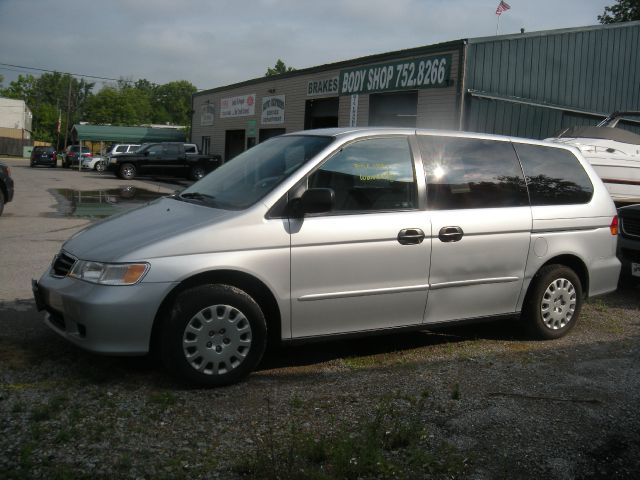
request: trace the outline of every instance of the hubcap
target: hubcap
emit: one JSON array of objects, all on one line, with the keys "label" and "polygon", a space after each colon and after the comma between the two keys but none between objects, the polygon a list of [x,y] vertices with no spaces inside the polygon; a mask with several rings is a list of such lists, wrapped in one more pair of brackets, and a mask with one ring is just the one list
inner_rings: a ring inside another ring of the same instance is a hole
[{"label": "hubcap", "polygon": [[541,304],[541,313],[543,322],[549,329],[556,330],[564,328],[570,322],[575,314],[577,294],[574,286],[568,279],[560,278],[553,281],[547,288],[543,296]]},{"label": "hubcap", "polygon": [[123,168],[122,173],[124,177],[128,177],[132,176],[133,172],[133,169],[130,167],[125,167],[127,168]]},{"label": "hubcap", "polygon": [[185,328],[182,340],[183,352],[188,363],[196,370],[206,375],[221,375],[229,372],[240,366],[249,352],[252,339],[251,326],[245,315],[235,307],[228,305],[213,305],[203,309],[191,318]]}]

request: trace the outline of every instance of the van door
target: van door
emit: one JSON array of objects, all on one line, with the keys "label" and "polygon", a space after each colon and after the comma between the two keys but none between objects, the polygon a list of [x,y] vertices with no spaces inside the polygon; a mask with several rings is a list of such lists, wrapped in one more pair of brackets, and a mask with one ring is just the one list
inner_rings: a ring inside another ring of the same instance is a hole
[{"label": "van door", "polygon": [[433,235],[431,268],[429,277],[430,291],[425,317],[425,323],[484,317],[515,312],[523,281],[531,235],[532,217],[523,172],[510,142],[490,139],[417,135],[427,180],[427,207],[431,215]]},{"label": "van door", "polygon": [[407,135],[360,139],[344,146],[307,178],[308,188],[320,187],[333,189],[335,193],[334,209],[327,214],[308,215],[301,219],[291,219],[291,271],[292,337],[297,338],[310,336],[381,329],[421,324],[428,291],[427,281],[429,268],[431,227],[425,212],[418,209],[418,185]]}]

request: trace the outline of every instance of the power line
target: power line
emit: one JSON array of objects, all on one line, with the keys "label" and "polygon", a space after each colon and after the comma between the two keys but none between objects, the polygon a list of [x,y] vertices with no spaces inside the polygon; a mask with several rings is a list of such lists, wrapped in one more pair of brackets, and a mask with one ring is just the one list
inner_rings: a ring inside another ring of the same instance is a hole
[{"label": "power line", "polygon": [[[37,71],[51,73],[59,73],[69,75],[76,77],[83,77],[101,80],[105,80],[112,81],[130,83],[134,83],[134,80],[117,79],[113,78],[91,75],[77,74],[79,73],[63,72],[54,70],[32,67],[24,66],[2,63],[0,63],[0,66],[18,68],[20,69]],[[6,68],[6,70],[15,71],[10,68]]]}]

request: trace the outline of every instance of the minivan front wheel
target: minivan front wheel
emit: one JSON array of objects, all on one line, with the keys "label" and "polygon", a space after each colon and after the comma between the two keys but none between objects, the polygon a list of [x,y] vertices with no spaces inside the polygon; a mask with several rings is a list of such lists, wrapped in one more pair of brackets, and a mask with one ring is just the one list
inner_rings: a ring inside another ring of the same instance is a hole
[{"label": "minivan front wheel", "polygon": [[233,286],[216,284],[194,287],[179,294],[161,334],[161,355],[167,369],[178,378],[189,383],[204,386],[221,386],[237,382],[250,373],[257,365],[261,359],[266,347],[266,321],[258,304],[245,292]]},{"label": "minivan front wheel", "polygon": [[578,320],[582,305],[582,288],[580,279],[571,268],[561,265],[548,265],[540,270],[533,280],[523,308],[523,317],[532,336],[541,339],[555,339],[564,336],[574,327]]}]

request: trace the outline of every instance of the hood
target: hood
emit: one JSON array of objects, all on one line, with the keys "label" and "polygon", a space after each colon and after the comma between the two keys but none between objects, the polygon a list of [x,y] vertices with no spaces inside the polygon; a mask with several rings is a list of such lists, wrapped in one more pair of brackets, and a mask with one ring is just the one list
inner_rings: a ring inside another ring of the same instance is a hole
[{"label": "hood", "polygon": [[[162,256],[168,254],[153,246],[160,244],[180,245],[186,251],[180,252],[173,250],[171,254],[182,254],[197,253],[199,242],[188,242],[189,237],[201,235],[193,232],[207,226],[215,226],[227,219],[237,217],[239,212],[216,209],[176,200],[168,197],[157,200],[146,206],[120,214],[93,225],[71,237],[63,246],[64,250],[80,259],[107,262],[113,262],[142,260],[151,256]],[[172,238],[172,242],[162,242],[168,238]],[[179,237],[185,237],[185,241],[179,241]]]}]

